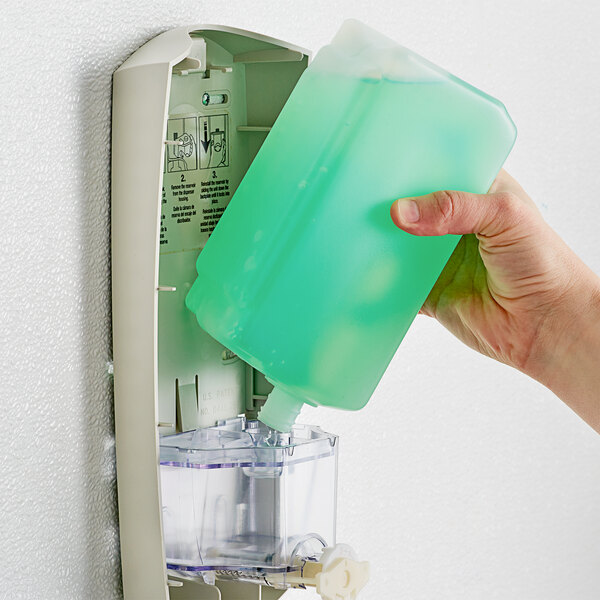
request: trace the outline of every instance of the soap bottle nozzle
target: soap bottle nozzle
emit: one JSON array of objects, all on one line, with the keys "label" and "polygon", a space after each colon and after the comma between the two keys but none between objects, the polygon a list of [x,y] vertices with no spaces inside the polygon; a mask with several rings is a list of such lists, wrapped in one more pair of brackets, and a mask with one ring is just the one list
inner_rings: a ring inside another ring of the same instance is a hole
[{"label": "soap bottle nozzle", "polygon": [[283,432],[290,432],[303,406],[304,401],[275,386],[269,395],[265,403],[258,414],[258,419],[270,428]]}]

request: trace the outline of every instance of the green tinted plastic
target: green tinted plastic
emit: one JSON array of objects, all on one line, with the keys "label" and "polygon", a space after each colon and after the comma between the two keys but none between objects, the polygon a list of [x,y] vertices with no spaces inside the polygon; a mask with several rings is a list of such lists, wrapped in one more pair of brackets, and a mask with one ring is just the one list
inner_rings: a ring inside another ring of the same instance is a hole
[{"label": "green tinted plastic", "polygon": [[[288,394],[290,411],[297,412],[297,401],[355,410],[366,404],[405,334],[459,240],[458,236],[416,237],[396,229],[388,214],[393,199],[444,189],[486,192],[515,142],[516,130],[502,104],[354,20],[345,23],[331,45],[324,47],[304,73],[197,261],[198,278],[185,300],[205,330],[267,376],[279,389],[279,403]],[[289,428],[285,418],[267,423],[274,428]]]}]

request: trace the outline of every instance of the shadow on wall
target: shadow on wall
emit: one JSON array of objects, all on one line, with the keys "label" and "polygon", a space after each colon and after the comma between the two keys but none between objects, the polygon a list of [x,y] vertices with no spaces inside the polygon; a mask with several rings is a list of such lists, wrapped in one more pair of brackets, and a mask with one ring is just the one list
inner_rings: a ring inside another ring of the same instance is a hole
[{"label": "shadow on wall", "polygon": [[110,219],[110,155],[112,75],[124,60],[141,45],[164,30],[156,28],[132,32],[131,39],[123,41],[121,51],[94,48],[80,61],[78,131],[80,164],[77,165],[80,176],[79,221],[84,244],[81,248],[80,276],[83,286],[81,329],[85,343],[83,353],[82,388],[86,397],[81,399],[81,418],[86,430],[87,448],[83,458],[86,495],[84,499],[88,525],[85,543],[86,552],[78,566],[86,575],[85,598],[122,598],[119,546],[114,436],[113,385],[107,367],[112,358]]}]

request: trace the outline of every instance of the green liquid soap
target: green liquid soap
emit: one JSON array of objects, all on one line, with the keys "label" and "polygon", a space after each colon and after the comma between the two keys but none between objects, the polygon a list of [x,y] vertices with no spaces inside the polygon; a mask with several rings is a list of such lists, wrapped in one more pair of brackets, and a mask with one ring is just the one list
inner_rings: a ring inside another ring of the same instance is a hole
[{"label": "green liquid soap", "polygon": [[459,240],[458,236],[417,237],[403,232],[392,223],[389,212],[393,199],[447,189],[486,193],[514,143],[517,131],[502,104],[354,20],[345,23],[331,45],[322,48],[301,78],[197,261],[198,276],[185,301],[206,331],[268,377],[275,387],[258,418],[278,430],[289,430],[303,403],[357,410],[365,405]]}]

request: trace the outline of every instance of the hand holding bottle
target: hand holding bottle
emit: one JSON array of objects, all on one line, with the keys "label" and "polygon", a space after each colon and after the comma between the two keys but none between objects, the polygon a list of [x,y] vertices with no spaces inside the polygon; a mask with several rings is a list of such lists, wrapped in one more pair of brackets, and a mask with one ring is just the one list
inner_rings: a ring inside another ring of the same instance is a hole
[{"label": "hand holding bottle", "polygon": [[468,234],[463,237],[423,306],[421,312],[436,318],[464,343],[484,354],[520,370],[548,387],[600,433],[600,279],[574,253],[544,220],[532,201],[511,176],[502,170],[486,196],[453,191],[441,191],[421,197],[399,199],[392,205],[391,216],[397,226],[414,235]]}]

